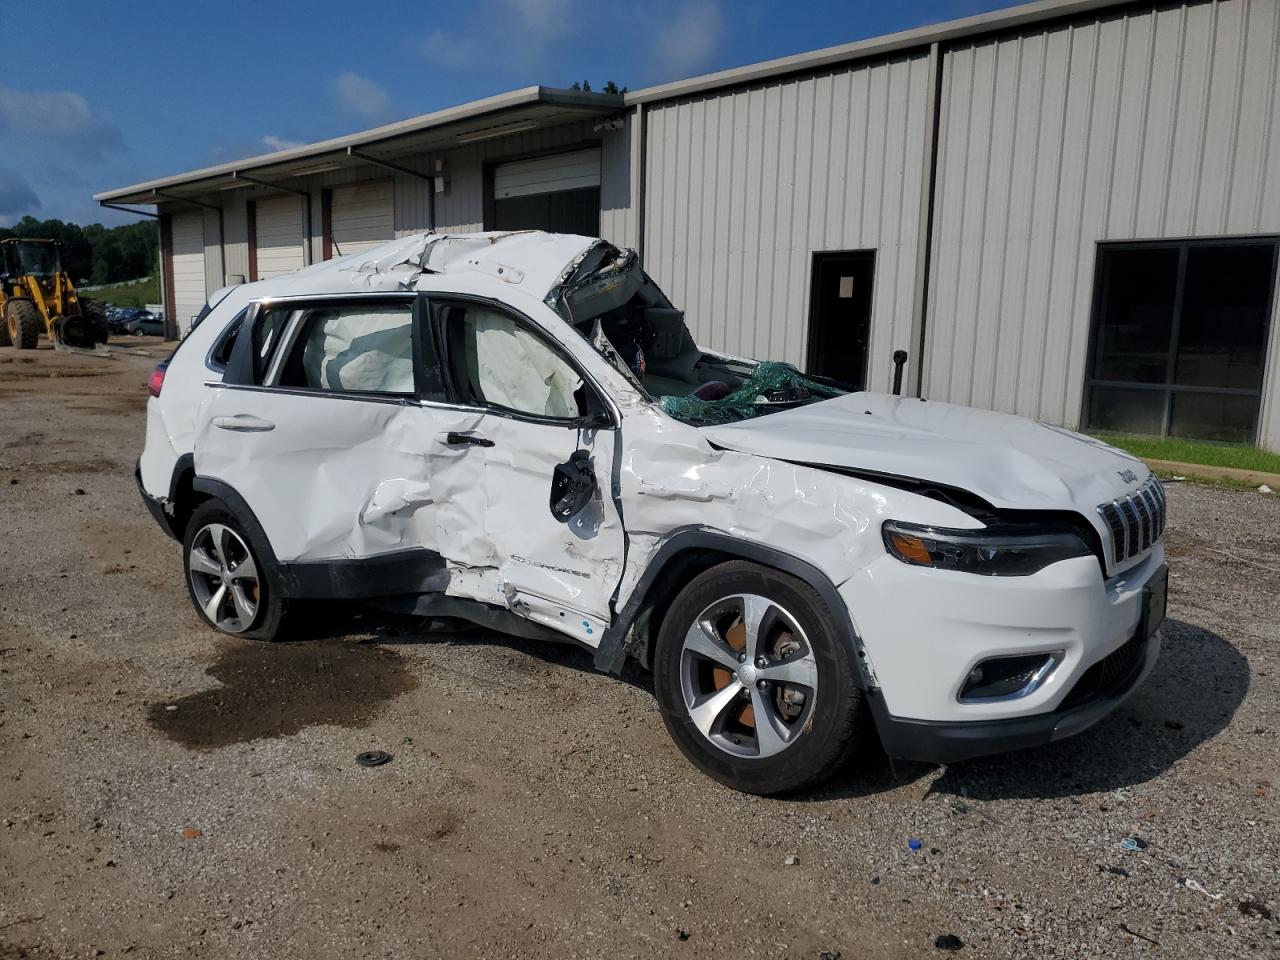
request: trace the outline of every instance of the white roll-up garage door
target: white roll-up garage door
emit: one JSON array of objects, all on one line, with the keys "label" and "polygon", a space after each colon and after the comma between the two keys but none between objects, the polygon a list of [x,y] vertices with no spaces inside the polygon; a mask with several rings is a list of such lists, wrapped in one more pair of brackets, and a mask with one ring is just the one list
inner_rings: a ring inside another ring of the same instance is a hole
[{"label": "white roll-up garage door", "polygon": [[199,313],[206,301],[204,257],[204,235],[203,212],[176,213],[171,217],[173,297],[176,323],[180,334],[184,334],[189,327],[193,316]]},{"label": "white roll-up garage door", "polygon": [[490,225],[497,230],[541,229],[561,233],[595,236],[599,234],[601,166],[601,151],[597,148],[551,155],[501,164],[494,168],[492,217]]},{"label": "white roll-up garage door", "polygon": [[596,187],[600,186],[601,154],[598,148],[558,154],[498,165],[494,171],[494,199],[504,199]]},{"label": "white roll-up garage door", "polygon": [[300,269],[304,266],[304,253],[303,198],[291,195],[257,200],[255,216],[257,260],[257,275],[259,279],[266,279]]},{"label": "white roll-up garage door", "polygon": [[335,256],[344,256],[364,251],[394,239],[394,193],[392,180],[335,187],[332,192],[331,229]]}]

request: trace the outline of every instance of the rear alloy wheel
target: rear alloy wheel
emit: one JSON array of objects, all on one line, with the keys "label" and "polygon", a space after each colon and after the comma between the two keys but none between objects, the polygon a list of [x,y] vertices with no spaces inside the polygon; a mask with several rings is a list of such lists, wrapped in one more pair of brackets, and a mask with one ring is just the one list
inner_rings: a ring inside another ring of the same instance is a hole
[{"label": "rear alloy wheel", "polygon": [[207,623],[222,632],[260,639],[274,639],[279,631],[284,611],[284,604],[269,561],[252,546],[253,538],[220,501],[210,501],[199,508],[191,518],[184,541],[184,556],[188,589],[193,605]]},{"label": "rear alloy wheel", "polygon": [[257,618],[261,594],[259,574],[256,563],[247,545],[239,535],[227,525],[214,523],[202,527],[195,535],[188,557],[188,568],[193,596],[206,618],[220,630],[230,633],[241,633],[251,628]]},{"label": "rear alloy wheel", "polygon": [[848,648],[841,640],[834,618],[815,591],[797,579],[754,564],[736,561],[718,566],[695,578],[675,600],[663,620],[655,658],[656,689],[668,729],[684,753],[703,771],[732,787],[752,793],[771,794],[794,790],[828,776],[857,750],[867,745],[870,728]]}]

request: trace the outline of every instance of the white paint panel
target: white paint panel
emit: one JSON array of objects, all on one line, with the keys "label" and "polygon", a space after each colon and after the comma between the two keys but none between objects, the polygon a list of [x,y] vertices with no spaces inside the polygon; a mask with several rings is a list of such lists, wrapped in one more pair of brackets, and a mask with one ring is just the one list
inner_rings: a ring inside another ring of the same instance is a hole
[{"label": "white paint panel", "polygon": [[206,301],[204,250],[204,217],[201,211],[184,213],[174,213],[171,219],[174,299],[175,319],[180,333],[185,333],[190,324],[192,317],[199,313]]},{"label": "white paint panel", "polygon": [[601,184],[601,150],[589,149],[502,164],[494,169],[494,193],[496,200],[595,187]]},{"label": "white paint panel", "polygon": [[332,191],[331,225],[335,256],[362,252],[395,238],[395,189],[391,179],[336,187]]},{"label": "white paint panel", "polygon": [[256,204],[256,232],[258,277],[263,280],[300,269],[304,266],[303,198],[295,195],[259,199]]}]

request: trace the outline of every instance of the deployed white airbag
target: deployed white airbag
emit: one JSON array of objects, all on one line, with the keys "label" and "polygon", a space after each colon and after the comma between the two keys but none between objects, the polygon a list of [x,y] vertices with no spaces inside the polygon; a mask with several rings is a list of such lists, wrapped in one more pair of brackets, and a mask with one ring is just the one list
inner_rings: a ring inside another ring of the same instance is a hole
[{"label": "deployed white airbag", "polygon": [[404,307],[396,306],[352,312],[323,311],[314,313],[308,320],[302,361],[307,385],[313,388],[338,391],[404,393],[412,393],[414,389],[412,358],[411,315]]},{"label": "deployed white airbag", "polygon": [[577,417],[578,409],[574,394],[581,384],[581,378],[539,338],[516,325],[508,317],[481,310],[468,311],[468,323],[472,324],[475,338],[476,382],[485,400],[514,410],[563,418]]}]

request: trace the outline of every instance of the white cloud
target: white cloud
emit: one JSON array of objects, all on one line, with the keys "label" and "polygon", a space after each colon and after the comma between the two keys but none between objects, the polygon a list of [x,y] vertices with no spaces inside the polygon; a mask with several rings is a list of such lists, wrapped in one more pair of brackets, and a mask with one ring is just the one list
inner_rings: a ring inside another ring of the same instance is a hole
[{"label": "white cloud", "polygon": [[447,70],[462,70],[476,62],[476,51],[473,43],[454,34],[439,30],[433,30],[415,44],[423,57],[430,65]]},{"label": "white cloud", "polygon": [[23,133],[28,141],[53,145],[83,161],[99,162],[107,153],[123,149],[124,141],[118,129],[103,117],[95,113],[86,99],[80,94],[70,91],[21,90],[0,84],[0,132]]},{"label": "white cloud", "polygon": [[303,142],[286,139],[270,134],[261,137],[262,143],[271,151],[280,151],[292,149],[303,146]]},{"label": "white cloud", "polygon": [[538,38],[563,34],[572,26],[574,15],[571,0],[503,0],[503,5],[511,15],[516,18],[526,35],[531,32]]},{"label": "white cloud", "polygon": [[725,25],[724,15],[716,0],[685,0],[672,15],[659,24],[654,37],[654,51],[663,79],[673,79],[690,76],[706,68],[716,53]]},{"label": "white cloud", "polygon": [[0,85],[0,123],[14,129],[46,132],[51,137],[60,137],[81,132],[90,126],[94,119],[87,100],[79,94],[69,91],[26,91]]},{"label": "white cloud", "polygon": [[42,206],[40,199],[21,174],[14,170],[0,169],[0,224],[8,224],[20,219],[23,215],[37,212]]},{"label": "white cloud", "polygon": [[499,0],[486,8],[473,7],[463,33],[432,30],[413,44],[428,64],[441,69],[459,72],[471,69],[536,71],[546,69],[553,61],[553,52],[572,34],[582,30],[582,16],[591,12],[584,0]]},{"label": "white cloud", "polygon": [[367,78],[350,71],[344,71],[333,80],[332,88],[336,103],[340,109],[361,119],[369,121],[379,121],[387,118],[391,110],[391,103],[388,94],[377,84]]}]

